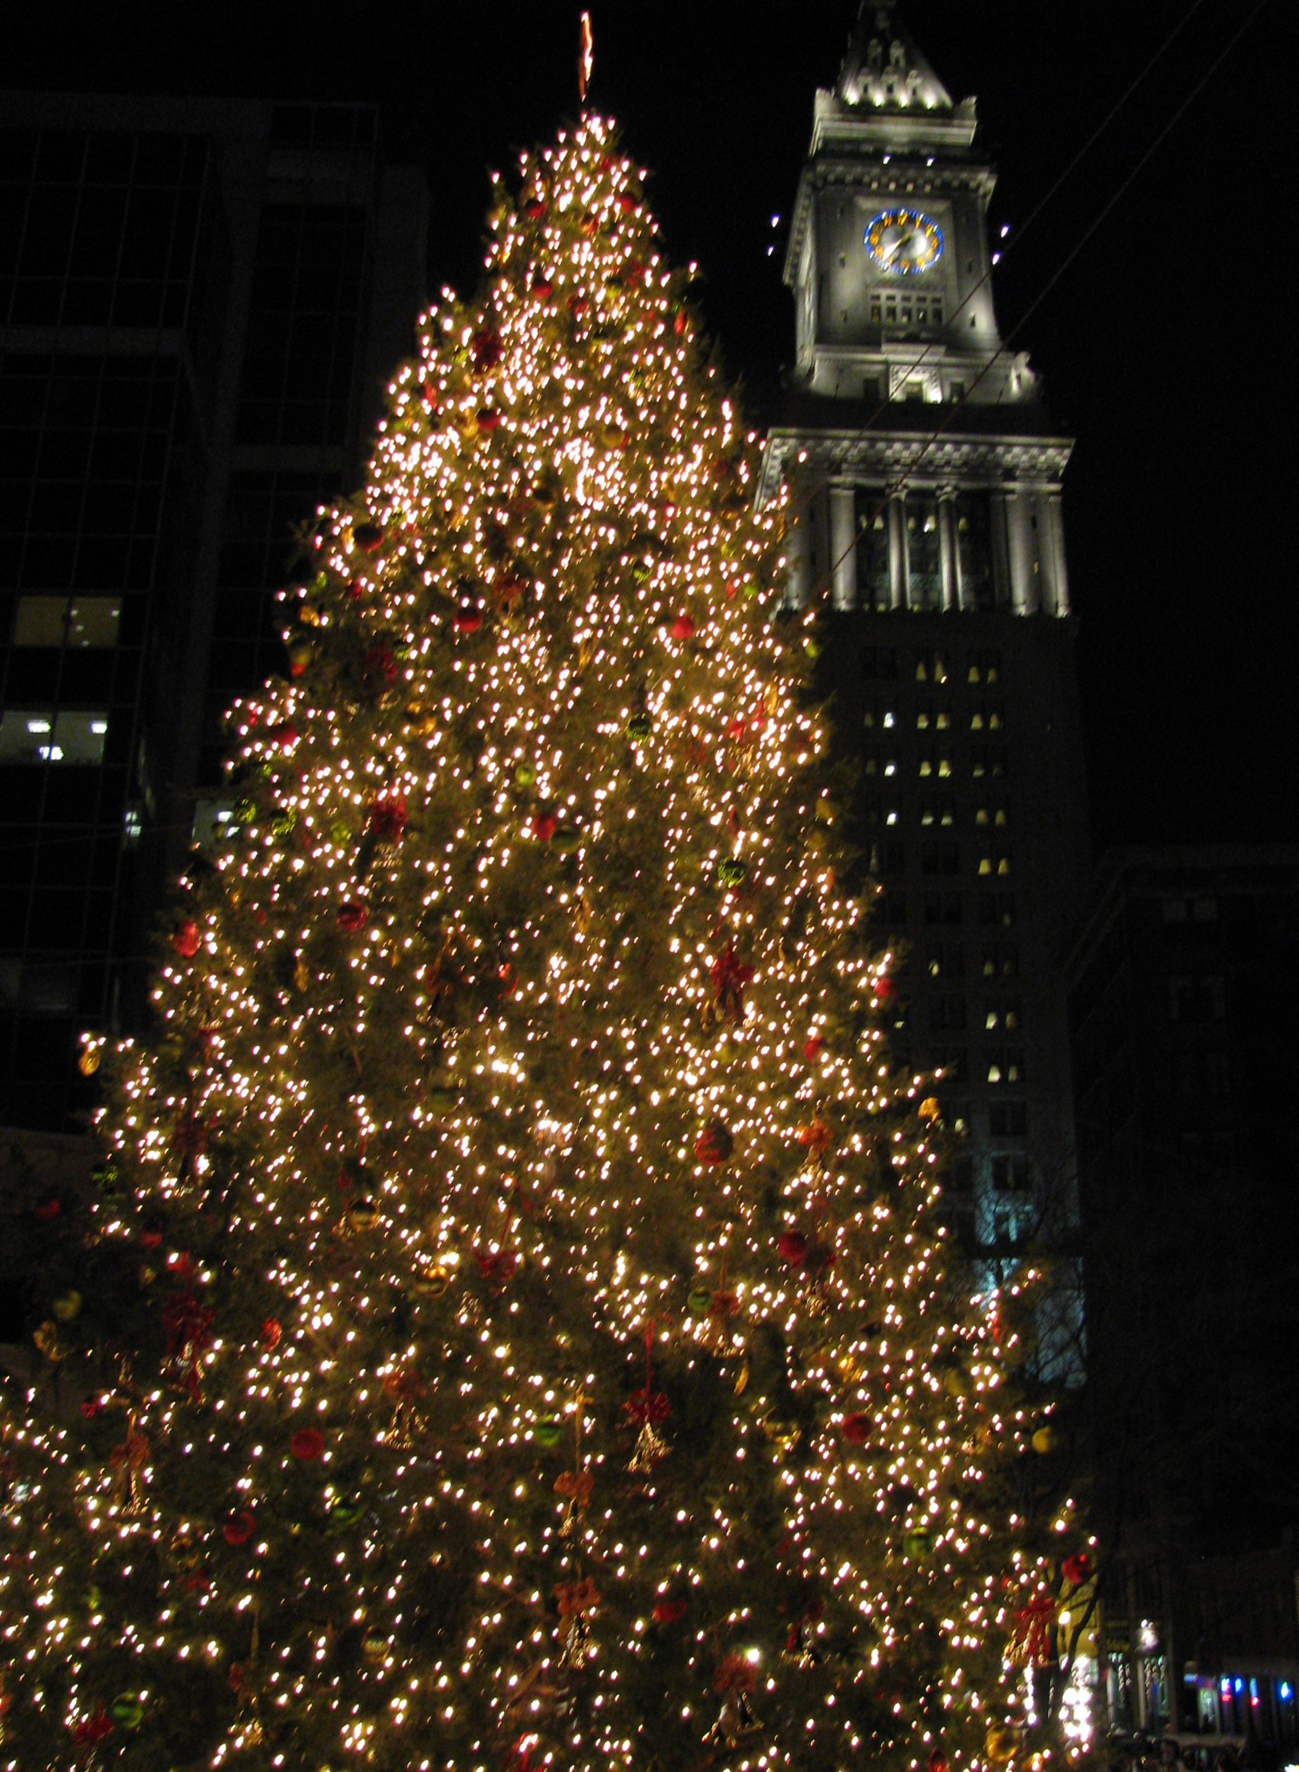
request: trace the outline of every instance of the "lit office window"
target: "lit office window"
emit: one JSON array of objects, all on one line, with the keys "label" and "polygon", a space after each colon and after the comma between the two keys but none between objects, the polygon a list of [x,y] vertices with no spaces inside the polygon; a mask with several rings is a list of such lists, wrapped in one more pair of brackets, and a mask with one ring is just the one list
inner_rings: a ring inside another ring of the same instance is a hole
[{"label": "lit office window", "polygon": [[13,632],[13,645],[25,647],[42,647],[112,648],[117,642],[121,611],[120,599],[110,597],[27,595],[18,599]]},{"label": "lit office window", "polygon": [[106,713],[80,710],[53,710],[10,709],[0,715],[0,763],[35,764],[97,765],[102,761],[108,721]]}]

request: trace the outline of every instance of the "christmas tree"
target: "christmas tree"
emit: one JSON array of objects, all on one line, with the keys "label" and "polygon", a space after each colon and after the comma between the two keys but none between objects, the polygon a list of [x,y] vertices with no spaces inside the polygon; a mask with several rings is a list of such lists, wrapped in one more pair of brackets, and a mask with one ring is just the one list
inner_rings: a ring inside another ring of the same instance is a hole
[{"label": "christmas tree", "polygon": [[879,1022],[891,957],[872,945],[837,821],[839,792],[809,688],[804,619],[778,622],[783,509],[754,510],[755,446],[700,345],[683,276],[665,268],[637,177],[606,123],[591,117],[496,187],[483,291],[472,306],[445,293],[395,384],[363,492],[319,517],[307,583],[290,594],[289,677],[238,710],[233,836],[188,879],[154,993],[159,1037],[107,1051],[99,1198],[78,1233],[79,1289],[37,1334],[64,1382],[63,1414],[6,1396],[1,1583],[5,1767],[527,1769],[943,1767],[1008,1762],[1033,1742],[1029,1666],[1052,1659],[1059,1558],[1080,1543],[1064,1516],[1031,1518],[1021,1498],[1041,1417],[1026,1403],[1014,1296],[976,1304],[952,1277],[938,1214],[943,1128],[927,1084],[890,1067]]}]

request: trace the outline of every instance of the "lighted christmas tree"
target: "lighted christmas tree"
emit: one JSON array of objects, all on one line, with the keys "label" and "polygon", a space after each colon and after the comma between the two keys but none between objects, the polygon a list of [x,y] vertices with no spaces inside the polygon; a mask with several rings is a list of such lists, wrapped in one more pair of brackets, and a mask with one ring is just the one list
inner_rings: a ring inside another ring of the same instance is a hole
[{"label": "lighted christmas tree", "polygon": [[[1025,1743],[1025,1665],[1052,1658],[1059,1575],[1013,1496],[1041,1420],[1022,1400],[1012,1298],[975,1304],[948,1275],[939,1218],[942,1127],[927,1084],[891,1070],[877,1021],[891,962],[866,931],[867,897],[850,895],[825,734],[809,695],[803,618],[779,623],[783,509],[754,510],[755,447],[698,343],[681,276],[664,267],[636,173],[593,117],[497,186],[484,288],[472,307],[446,295],[394,385],[365,490],[320,518],[309,582],[291,595],[290,678],[239,710],[233,836],[190,881],[157,985],[158,1040],[117,1050],[81,1308],[43,1327],[43,1355],[84,1380],[71,1426],[8,1404],[4,1476],[5,1767],[409,1767],[454,1771],[969,1766],[1011,1760]],[[1057,1519],[1051,1546],[1085,1576],[1076,1532]]]}]

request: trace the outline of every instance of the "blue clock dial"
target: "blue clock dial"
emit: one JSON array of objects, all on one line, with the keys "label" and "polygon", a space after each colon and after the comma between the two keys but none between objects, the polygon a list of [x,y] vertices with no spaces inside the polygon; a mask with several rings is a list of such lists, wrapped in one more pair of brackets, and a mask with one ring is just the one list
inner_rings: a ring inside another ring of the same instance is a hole
[{"label": "blue clock dial", "polygon": [[865,240],[868,256],[881,270],[894,275],[914,275],[925,271],[937,263],[943,252],[943,235],[937,224],[924,213],[904,208],[881,211],[866,225]]}]

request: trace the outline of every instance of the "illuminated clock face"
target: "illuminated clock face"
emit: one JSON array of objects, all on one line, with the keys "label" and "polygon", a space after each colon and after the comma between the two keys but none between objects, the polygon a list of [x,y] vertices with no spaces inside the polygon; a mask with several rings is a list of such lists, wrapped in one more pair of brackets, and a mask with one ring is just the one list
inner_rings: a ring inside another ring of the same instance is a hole
[{"label": "illuminated clock face", "polygon": [[922,212],[901,208],[880,212],[867,225],[865,240],[868,255],[879,268],[892,274],[909,275],[921,273],[937,263],[943,251],[943,236],[937,224]]}]

